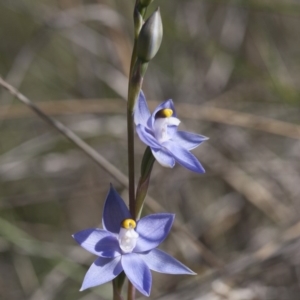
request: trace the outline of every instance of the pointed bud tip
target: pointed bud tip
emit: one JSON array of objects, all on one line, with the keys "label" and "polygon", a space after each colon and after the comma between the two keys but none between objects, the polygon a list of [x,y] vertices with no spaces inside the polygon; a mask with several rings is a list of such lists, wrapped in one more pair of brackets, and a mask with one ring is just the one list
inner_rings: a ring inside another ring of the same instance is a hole
[{"label": "pointed bud tip", "polygon": [[154,0],[140,0],[140,5],[144,7],[146,7],[150,5],[153,1]]}]

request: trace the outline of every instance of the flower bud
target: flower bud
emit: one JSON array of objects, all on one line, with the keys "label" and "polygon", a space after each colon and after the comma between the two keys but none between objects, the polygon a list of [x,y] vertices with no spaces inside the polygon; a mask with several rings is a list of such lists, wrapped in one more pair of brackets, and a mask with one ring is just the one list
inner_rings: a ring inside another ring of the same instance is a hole
[{"label": "flower bud", "polygon": [[153,1],[154,0],[140,0],[140,5],[144,7],[146,7],[150,5]]},{"label": "flower bud", "polygon": [[134,22],[135,34],[135,38],[137,38],[142,27],[143,23],[143,18],[138,9],[135,9],[134,12]]},{"label": "flower bud", "polygon": [[160,12],[159,7],[146,21],[141,30],[137,42],[137,57],[141,59],[142,61],[147,62],[154,58],[161,44],[163,34],[163,30]]}]

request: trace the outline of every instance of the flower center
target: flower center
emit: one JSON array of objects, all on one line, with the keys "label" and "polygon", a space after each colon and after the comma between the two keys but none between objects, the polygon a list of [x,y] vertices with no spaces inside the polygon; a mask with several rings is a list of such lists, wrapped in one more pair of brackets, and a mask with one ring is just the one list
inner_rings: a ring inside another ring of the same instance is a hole
[{"label": "flower center", "polygon": [[155,116],[155,119],[160,118],[168,118],[172,116],[173,114],[173,110],[171,109],[165,108],[167,109],[163,109],[157,112]]},{"label": "flower center", "polygon": [[119,233],[118,239],[121,250],[125,253],[130,253],[135,248],[139,234],[134,230],[136,226],[136,222],[132,219],[126,219],[121,222],[121,227]]},{"label": "flower center", "polygon": [[136,222],[132,219],[124,219],[121,224],[121,228],[122,227],[126,229],[134,228],[133,229],[136,227]]},{"label": "flower center", "polygon": [[167,127],[169,126],[178,126],[180,122],[180,120],[175,117],[172,117],[173,113],[172,109],[167,108],[161,110],[156,113],[155,117],[154,128],[154,132],[155,136],[159,143],[162,143],[171,139],[172,133],[170,135],[171,127]]}]

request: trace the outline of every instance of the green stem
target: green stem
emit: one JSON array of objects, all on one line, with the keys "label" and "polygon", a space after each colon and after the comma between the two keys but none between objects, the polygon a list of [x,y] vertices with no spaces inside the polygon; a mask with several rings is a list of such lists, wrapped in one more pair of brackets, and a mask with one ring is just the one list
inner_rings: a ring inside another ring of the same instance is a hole
[{"label": "green stem", "polygon": [[137,188],[136,195],[136,217],[137,221],[140,218],[144,203],[145,198],[147,194],[151,174],[155,159],[149,146],[145,150],[142,161],[141,168],[141,174]]},{"label": "green stem", "polygon": [[137,38],[135,38],[134,41],[133,49],[131,58],[130,71],[129,78],[133,77],[132,76],[132,73],[134,65],[136,61],[137,57],[136,52],[137,54]]},{"label": "green stem", "polygon": [[127,110],[127,123],[128,145],[128,166],[129,188],[129,208],[133,219],[135,219],[135,214],[136,216],[135,209],[135,183],[134,162],[134,127],[133,114],[133,110],[128,107]]},{"label": "green stem", "polygon": [[123,288],[119,286],[118,277],[116,278],[112,281],[113,287],[113,300],[123,300],[123,297],[121,295],[121,288]]},{"label": "green stem", "polygon": [[136,219],[138,220],[140,219],[144,204],[144,201],[147,194],[150,179],[150,175],[146,180],[142,180],[142,178],[140,178],[137,189],[136,198]]},{"label": "green stem", "polygon": [[127,126],[128,148],[128,161],[129,183],[129,208],[133,219],[137,218],[136,217],[135,202],[135,186],[134,163],[134,123],[133,114],[135,103],[137,99],[140,92],[143,80],[143,77],[147,68],[148,64],[141,61],[138,58],[135,63],[133,68],[131,77],[129,80],[128,94],[127,111]]},{"label": "green stem", "polygon": [[[135,178],[134,155],[134,120],[133,115],[135,103],[138,96],[140,92],[143,80],[144,75],[148,65],[148,63],[144,63],[140,62],[137,58],[137,41],[139,32],[142,24],[140,19],[136,19],[134,44],[131,59],[130,69],[129,76],[128,93],[127,112],[127,127],[128,149],[128,166],[129,188],[129,209],[133,219],[136,219],[136,210],[135,187]],[[135,300],[135,288],[129,280],[128,283],[127,300]],[[136,0],[135,9],[136,10],[139,4],[139,0]],[[139,16],[134,15],[134,18]],[[119,300],[118,298],[113,300]],[[137,12],[135,10],[134,14]]]},{"label": "green stem", "polygon": [[129,280],[128,283],[128,289],[127,300],[134,300],[135,298],[135,293],[136,289],[135,288]]},{"label": "green stem", "polygon": [[135,102],[140,92],[141,86],[143,79],[143,75],[141,72],[143,64],[137,61],[137,57],[136,53],[138,36],[141,26],[141,21],[139,13],[137,9],[139,5],[139,0],[136,0],[135,8],[134,13],[135,29],[135,33],[134,44],[131,59],[130,71],[128,89],[127,115],[127,126],[128,148],[128,166],[129,188],[129,207],[133,220],[136,216],[135,205],[135,184],[134,161],[134,124],[133,113]]}]

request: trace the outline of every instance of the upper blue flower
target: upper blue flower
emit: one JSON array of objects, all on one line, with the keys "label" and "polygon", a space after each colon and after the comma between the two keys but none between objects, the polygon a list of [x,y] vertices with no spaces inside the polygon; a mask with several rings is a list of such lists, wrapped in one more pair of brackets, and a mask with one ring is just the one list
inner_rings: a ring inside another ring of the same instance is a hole
[{"label": "upper blue flower", "polygon": [[133,220],[127,207],[122,199],[118,194],[113,187],[111,187],[105,202],[102,219],[103,229],[94,228],[81,231],[73,235],[74,239],[84,248],[98,257],[92,265],[85,276],[81,289],[82,290],[95,286],[100,285],[112,280],[124,270],[125,274],[134,286],[144,295],[149,296],[152,283],[152,278],[150,269],[161,273],[176,274],[187,274],[194,275],[195,273],[178,261],[166,253],[155,248],[165,239],[169,232],[174,219],[174,215],[167,213],[152,214],[145,217],[136,222]]},{"label": "upper blue flower", "polygon": [[198,160],[190,151],[199,145],[208,138],[198,134],[177,130],[180,121],[177,117],[174,105],[172,100],[168,100],[157,106],[151,116],[143,91],[141,91],[135,107],[134,115],[134,119],[136,126],[136,130],[141,140],[151,148],[153,155],[160,164],[164,166],[173,168],[176,161],[183,166],[192,171],[199,173],[205,173],[204,169]]}]

